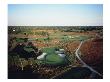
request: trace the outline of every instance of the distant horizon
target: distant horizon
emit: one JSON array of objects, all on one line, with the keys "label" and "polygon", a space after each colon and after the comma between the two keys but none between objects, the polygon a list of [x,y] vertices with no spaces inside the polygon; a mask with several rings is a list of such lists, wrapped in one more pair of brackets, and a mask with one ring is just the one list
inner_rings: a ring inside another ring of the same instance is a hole
[{"label": "distant horizon", "polygon": [[103,26],[103,5],[101,4],[9,4],[8,7],[8,26]]},{"label": "distant horizon", "polygon": [[[44,27],[55,27],[55,26],[44,26]],[[73,26],[73,27],[80,27],[80,26]],[[43,26],[38,26],[38,27],[43,27]],[[61,27],[65,27],[65,26],[61,26]],[[95,27],[95,26],[91,26],[91,27]],[[33,25],[34,28],[35,26]],[[69,27],[68,25],[67,27]],[[72,26],[70,26],[71,28]],[[87,27],[89,27],[87,26]],[[37,27],[37,26],[36,26]],[[57,27],[57,26],[56,26]],[[83,26],[82,26],[83,27]],[[102,27],[103,27],[103,26]]]}]

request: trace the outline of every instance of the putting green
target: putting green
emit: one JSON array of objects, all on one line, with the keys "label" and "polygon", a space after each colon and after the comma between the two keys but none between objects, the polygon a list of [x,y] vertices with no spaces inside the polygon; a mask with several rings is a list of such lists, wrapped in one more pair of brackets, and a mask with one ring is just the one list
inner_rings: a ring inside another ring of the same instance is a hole
[{"label": "putting green", "polygon": [[49,64],[53,64],[55,65],[58,64],[56,65],[61,64],[65,64],[65,59],[59,56],[60,55],[53,54],[51,55],[47,55],[46,58],[46,62],[44,63]]},{"label": "putting green", "polygon": [[67,62],[67,58],[65,56],[64,58],[55,53],[55,48],[44,48],[43,51],[44,53],[48,53],[47,54],[44,58],[43,60],[45,64],[56,65],[60,65],[68,63]]}]

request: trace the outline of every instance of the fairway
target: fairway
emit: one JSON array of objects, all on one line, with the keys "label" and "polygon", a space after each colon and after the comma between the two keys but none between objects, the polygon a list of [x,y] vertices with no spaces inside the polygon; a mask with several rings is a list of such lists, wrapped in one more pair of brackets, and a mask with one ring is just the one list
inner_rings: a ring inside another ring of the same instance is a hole
[{"label": "fairway", "polygon": [[24,42],[24,38],[16,38],[16,42],[20,43],[18,42]]},{"label": "fairway", "polygon": [[31,52],[35,50],[31,47],[27,46],[23,48],[25,49],[24,50],[28,52]]}]

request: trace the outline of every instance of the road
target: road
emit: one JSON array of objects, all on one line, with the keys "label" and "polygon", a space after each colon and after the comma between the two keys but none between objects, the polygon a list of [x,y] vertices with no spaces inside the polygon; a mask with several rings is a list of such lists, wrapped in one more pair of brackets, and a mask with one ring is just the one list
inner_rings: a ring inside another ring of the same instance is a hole
[{"label": "road", "polygon": [[75,54],[78,59],[83,65],[83,66],[88,68],[93,72],[97,74],[102,77],[102,75],[91,67],[84,62],[80,57],[78,53],[79,53],[79,50],[84,41],[81,41],[80,45],[78,47],[75,52]]}]

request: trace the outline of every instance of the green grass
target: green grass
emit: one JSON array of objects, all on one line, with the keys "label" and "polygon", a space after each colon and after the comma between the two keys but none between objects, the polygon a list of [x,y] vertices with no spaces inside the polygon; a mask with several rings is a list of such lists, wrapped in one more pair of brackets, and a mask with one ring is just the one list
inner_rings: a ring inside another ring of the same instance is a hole
[{"label": "green grass", "polygon": [[53,47],[49,48],[43,48],[43,52],[48,54],[46,56],[43,60],[43,63],[47,64],[56,65],[66,64],[67,62],[66,58],[63,58],[56,54],[55,52],[55,48]]},{"label": "green grass", "polygon": [[16,38],[16,42],[24,42],[24,38]]},{"label": "green grass", "polygon": [[24,47],[24,50],[28,52],[34,51],[35,50],[31,47],[26,47],[28,46]]},{"label": "green grass", "polygon": [[39,39],[36,38],[29,38],[28,41],[35,41]]},{"label": "green grass", "polygon": [[70,38],[67,36],[62,36],[61,41],[67,41],[65,42],[70,41],[81,41],[86,40],[92,37],[88,36],[84,36],[78,35],[80,36],[72,36],[72,38]]},{"label": "green grass", "polygon": [[43,50],[43,52],[50,54],[48,55],[55,54],[55,48],[54,47],[48,48],[49,47],[41,49]]},{"label": "green grass", "polygon": [[61,59],[58,55],[54,54],[50,55],[48,55],[46,56],[46,60],[52,62],[59,61]]},{"label": "green grass", "polygon": [[65,58],[63,58],[56,54],[50,54],[52,55],[47,55],[45,61],[46,59],[45,63],[47,64],[58,65],[66,64]]},{"label": "green grass", "polygon": [[47,41],[51,40],[49,37],[49,40],[47,36],[46,38],[39,38],[36,40],[40,41],[44,42],[42,41]]}]

